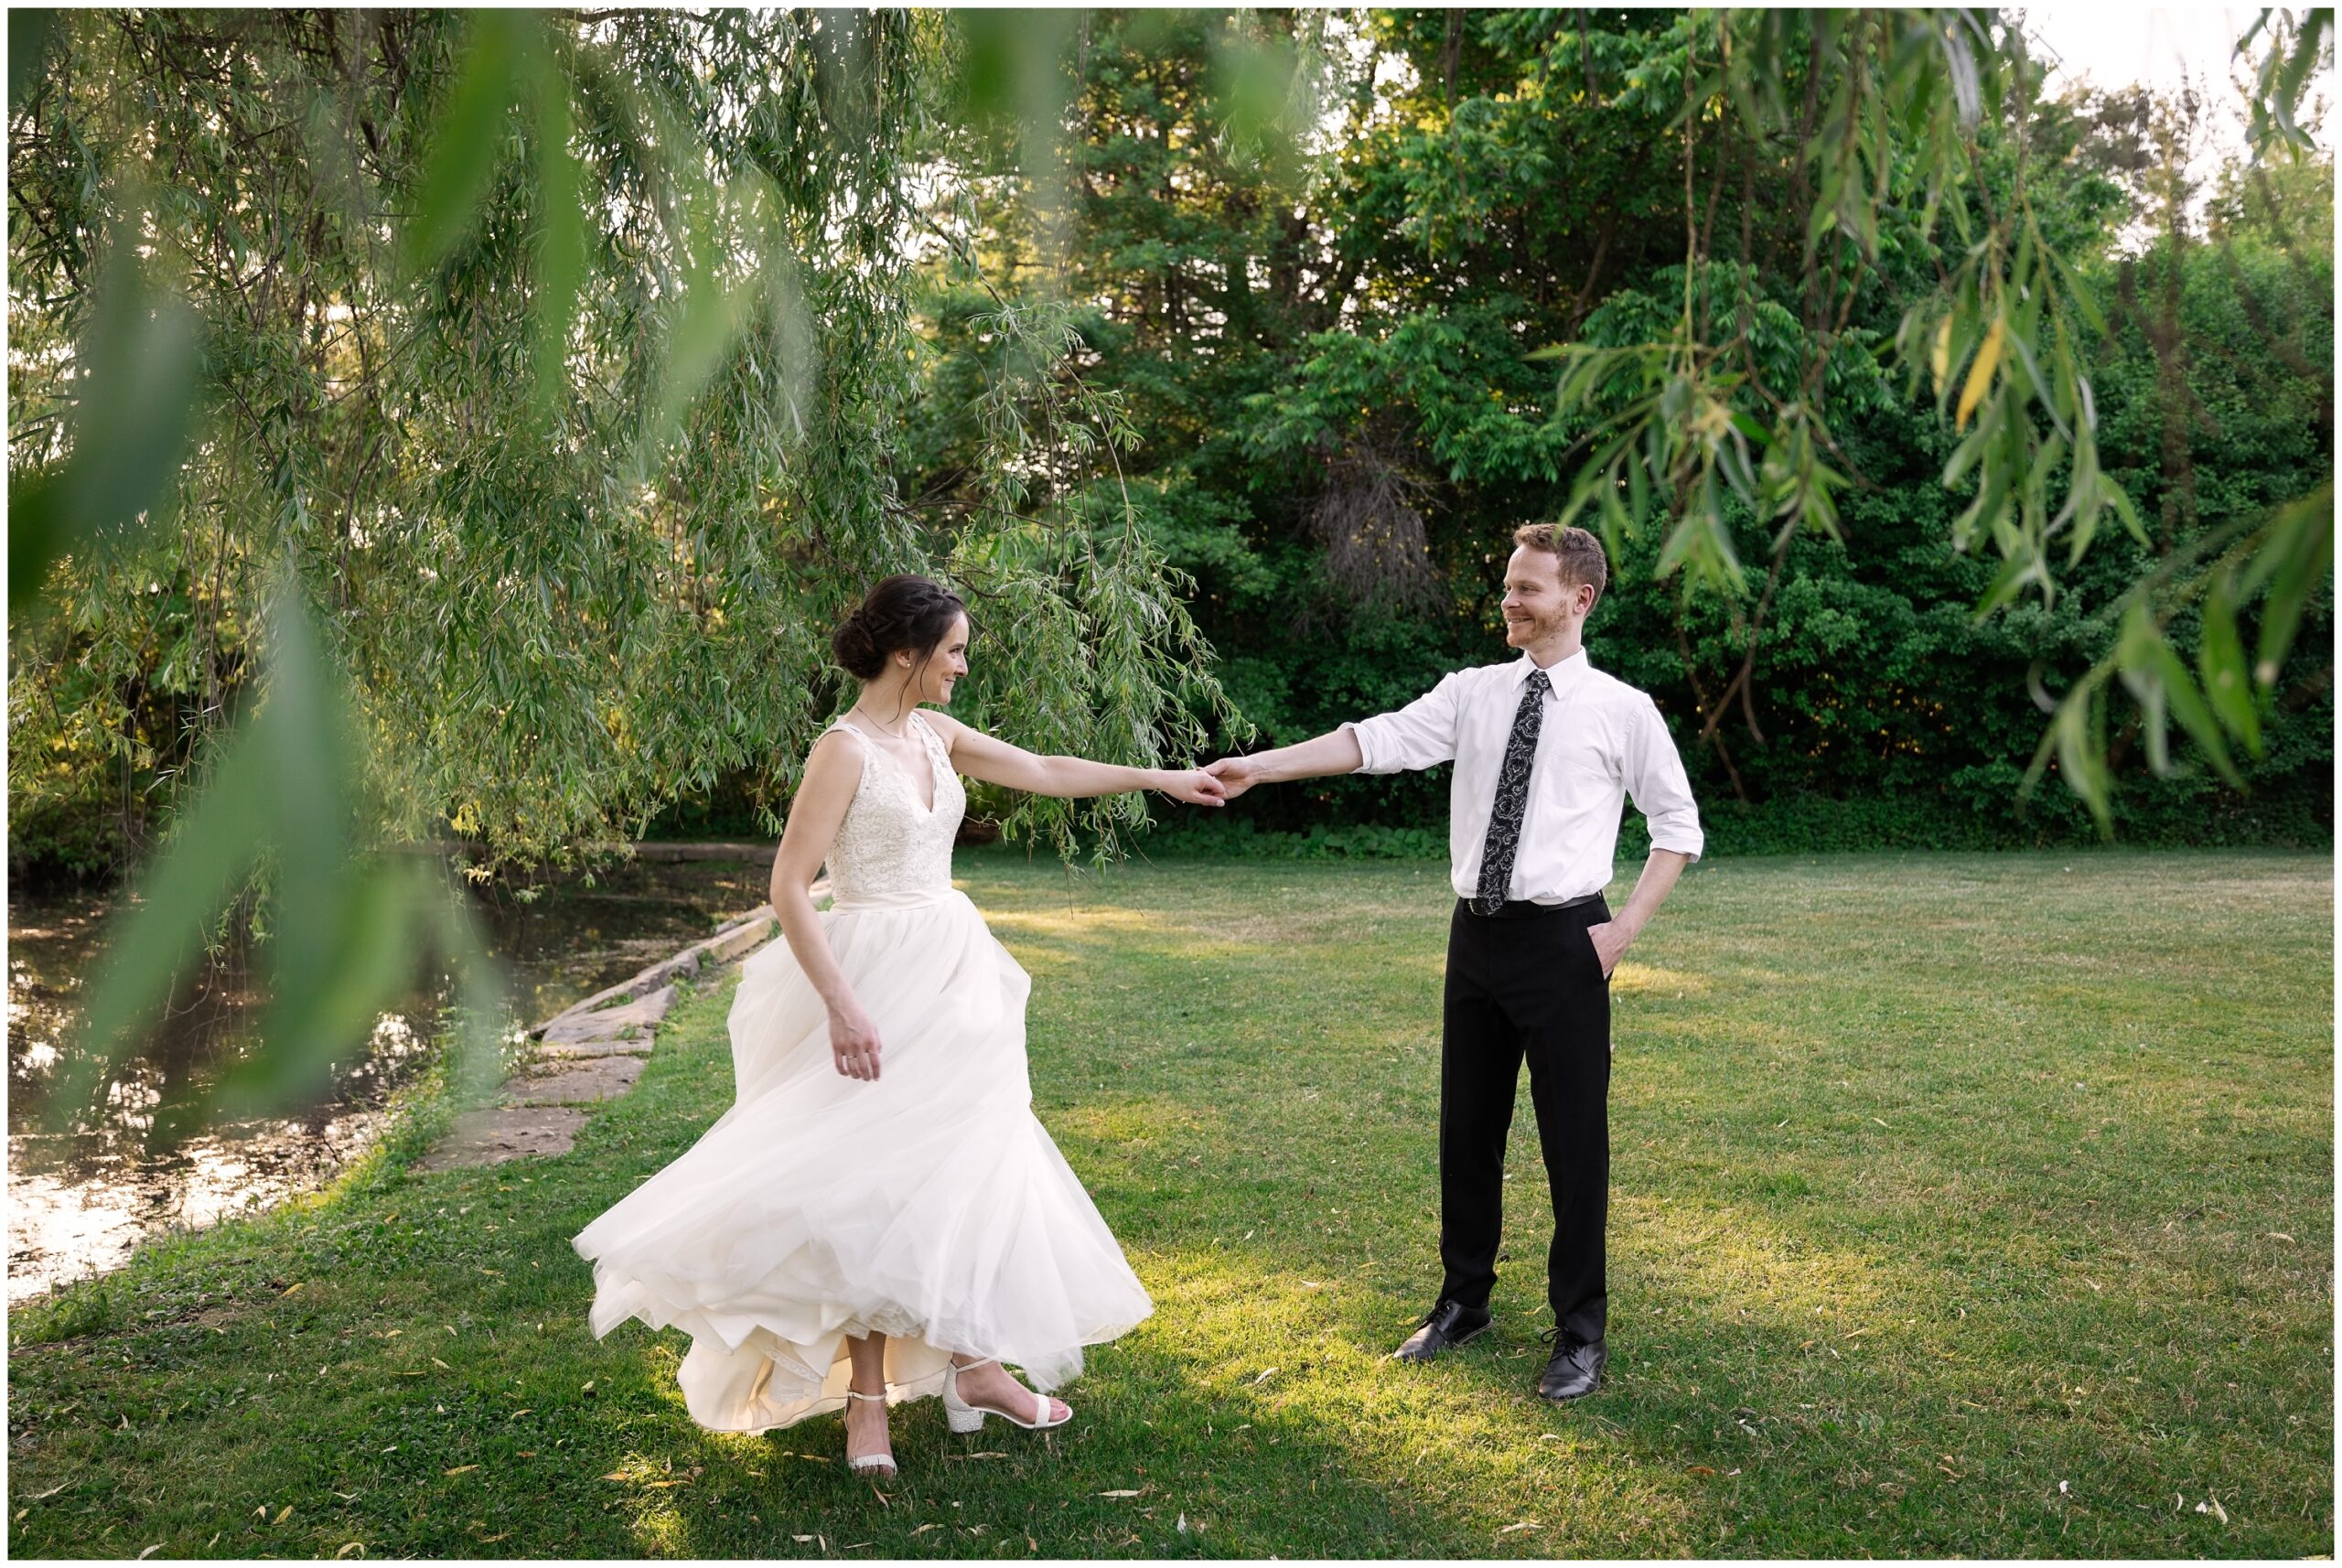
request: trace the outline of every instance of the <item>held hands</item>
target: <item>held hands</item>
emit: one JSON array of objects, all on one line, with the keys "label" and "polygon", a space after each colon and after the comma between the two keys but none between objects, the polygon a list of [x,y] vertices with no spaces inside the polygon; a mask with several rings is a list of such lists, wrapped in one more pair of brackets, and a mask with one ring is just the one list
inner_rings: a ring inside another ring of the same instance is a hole
[{"label": "held hands", "polygon": [[1209,764],[1203,771],[1214,779],[1222,789],[1225,800],[1233,800],[1243,793],[1257,781],[1250,759],[1240,757],[1227,757]]},{"label": "held hands", "polygon": [[1167,771],[1156,788],[1160,792],[1189,804],[1218,807],[1225,804],[1229,792],[1225,790],[1222,781],[1206,768]]},{"label": "held hands", "polygon": [[845,1009],[832,1009],[829,1019],[830,1038],[835,1065],[841,1075],[867,1081],[878,1079],[881,1043],[875,1028],[857,1006],[850,1005]]}]

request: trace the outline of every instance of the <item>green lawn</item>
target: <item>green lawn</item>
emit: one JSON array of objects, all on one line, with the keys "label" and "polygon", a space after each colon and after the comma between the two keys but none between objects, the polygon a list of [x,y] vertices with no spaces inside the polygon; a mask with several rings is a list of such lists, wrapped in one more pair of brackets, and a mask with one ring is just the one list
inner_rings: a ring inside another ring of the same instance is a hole
[{"label": "green lawn", "polygon": [[1496,1333],[1428,1369],[1384,1359],[1435,1289],[1436,999],[1450,896],[1437,866],[1184,863],[1086,876],[992,851],[964,861],[966,886],[1033,977],[1036,1104],[1157,1299],[1152,1321],[1092,1358],[1065,1432],[950,1438],[932,1400],[897,1412],[900,1480],[880,1490],[844,1475],[835,1416],[760,1439],[699,1433],[672,1383],[683,1339],[630,1326],[596,1345],[584,1327],[589,1277],[566,1238],[690,1141],[729,1100],[725,983],[682,1004],[637,1093],[599,1115],[572,1156],[424,1178],[381,1167],[317,1201],[147,1252],[124,1274],[13,1321],[8,1545],[15,1555],[700,1555],[1022,1556],[2296,1555],[2334,1550],[2332,862],[2326,856],[2095,854],[1758,860],[1697,867],[1616,979],[1610,1378],[1599,1395],[1563,1410],[1535,1400],[1546,1209],[1523,1083]]}]

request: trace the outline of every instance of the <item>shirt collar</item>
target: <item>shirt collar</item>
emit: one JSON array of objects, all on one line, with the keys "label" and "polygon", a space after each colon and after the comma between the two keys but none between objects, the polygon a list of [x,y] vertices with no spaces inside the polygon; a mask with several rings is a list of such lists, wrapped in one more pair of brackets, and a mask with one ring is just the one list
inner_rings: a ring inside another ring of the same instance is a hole
[{"label": "shirt collar", "polygon": [[[1552,693],[1557,696],[1593,669],[1586,651],[1582,645],[1578,651],[1545,670]],[[1506,667],[1509,682],[1517,687],[1528,678],[1530,672],[1539,668],[1525,650],[1515,661]]]}]

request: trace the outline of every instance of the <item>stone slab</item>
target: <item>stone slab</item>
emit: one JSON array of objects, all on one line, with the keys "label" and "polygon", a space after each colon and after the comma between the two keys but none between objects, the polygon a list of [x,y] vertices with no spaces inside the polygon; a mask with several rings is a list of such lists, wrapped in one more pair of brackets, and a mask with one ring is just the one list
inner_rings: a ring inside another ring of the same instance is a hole
[{"label": "stone slab", "polygon": [[574,1013],[562,1015],[546,1026],[543,1036],[547,1041],[574,1042],[627,1037],[629,1033],[647,1035],[668,1013],[675,998],[672,984],[620,1005],[589,1013]]},{"label": "stone slab", "polygon": [[594,1014],[556,1019],[547,1026],[542,1043],[548,1045],[564,1045],[640,1042],[647,1044],[654,1032],[650,1026],[633,1020],[604,1021]]},{"label": "stone slab", "polygon": [[568,1153],[587,1115],[584,1111],[564,1106],[479,1110],[458,1116],[439,1145],[418,1163],[416,1168],[427,1171],[489,1165],[518,1158]]},{"label": "stone slab", "polygon": [[593,1104],[619,1097],[628,1091],[646,1066],[643,1058],[631,1056],[613,1056],[562,1064],[541,1076],[525,1072],[508,1079],[503,1089],[506,1103],[516,1106],[571,1106]]},{"label": "stone slab", "polygon": [[[761,945],[776,931],[774,910],[767,904],[724,924],[713,936],[645,969],[627,980],[594,994],[527,1030],[532,1037],[581,1039],[593,1036],[567,1029],[565,1026],[582,1017],[608,1010],[611,1004],[636,1000],[670,986],[678,977],[697,975],[704,964],[729,961]],[[828,891],[825,880],[815,882],[811,891],[817,900]]]},{"label": "stone slab", "polygon": [[538,1062],[558,1062],[596,1058],[613,1056],[647,1056],[653,1049],[654,1038],[646,1029],[628,1037],[575,1041],[552,1041],[539,1045],[535,1054]]},{"label": "stone slab", "polygon": [[748,922],[727,933],[721,934],[702,946],[714,961],[731,961],[763,945],[773,935],[772,917],[768,909],[763,919]]}]

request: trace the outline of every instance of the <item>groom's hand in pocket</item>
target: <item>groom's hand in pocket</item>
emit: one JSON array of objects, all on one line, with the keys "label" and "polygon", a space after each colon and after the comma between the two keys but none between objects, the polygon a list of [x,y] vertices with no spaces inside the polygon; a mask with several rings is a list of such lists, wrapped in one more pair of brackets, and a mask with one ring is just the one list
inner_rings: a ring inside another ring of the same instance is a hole
[{"label": "groom's hand in pocket", "polygon": [[1611,977],[1629,941],[1614,921],[1592,925],[1586,928],[1586,933],[1600,961],[1602,972],[1606,980]]},{"label": "groom's hand in pocket", "polygon": [[875,1028],[857,1007],[843,1011],[833,1010],[829,1019],[830,1041],[836,1068],[841,1075],[871,1082],[878,1079],[881,1043]]}]

